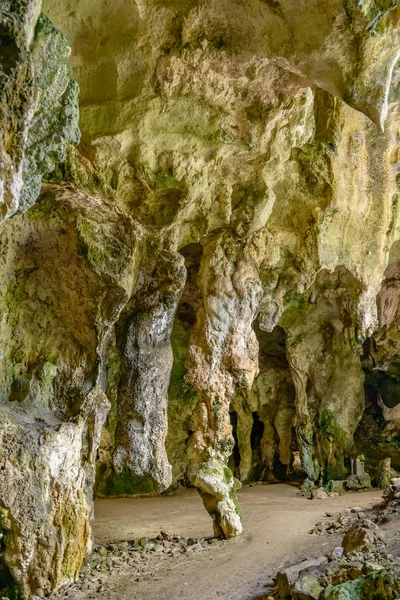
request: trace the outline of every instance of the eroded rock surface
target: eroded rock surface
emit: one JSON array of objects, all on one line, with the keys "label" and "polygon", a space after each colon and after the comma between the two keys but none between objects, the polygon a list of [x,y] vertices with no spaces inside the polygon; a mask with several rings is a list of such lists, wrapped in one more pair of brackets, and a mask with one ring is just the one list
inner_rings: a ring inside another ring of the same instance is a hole
[{"label": "eroded rock surface", "polygon": [[[1,377],[2,436],[12,430],[12,442],[4,442],[5,483],[39,476],[38,493],[30,482],[20,504],[0,496],[7,513],[2,560],[12,580],[26,591],[46,592],[76,573],[90,543],[89,520],[96,450],[101,434],[96,489],[100,495],[152,493],[176,482],[197,486],[218,534],[231,537],[241,531],[235,480],[280,479],[301,473],[308,486],[347,479],[350,456],[365,453],[368,472],[375,476],[382,460],[389,457],[395,470],[399,459],[399,255],[398,170],[400,10],[397,2],[309,2],[249,0],[100,2],[44,0],[6,0],[1,7],[0,171],[3,219],[34,204],[42,176],[58,185],[46,188],[38,204],[2,228]],[[66,571],[70,531],[56,553],[49,517],[56,511],[54,481],[65,487],[59,505],[84,506],[82,524],[76,523],[80,552]],[[28,558],[39,543],[31,531],[43,531],[47,567],[41,567]],[[22,531],[18,516],[34,495],[40,497],[40,520],[34,508]],[[57,468],[52,463],[51,441],[37,433],[54,429],[58,435]],[[80,144],[77,126],[77,85],[70,78],[67,37],[71,46],[70,64],[80,89]],[[35,445],[39,447],[38,476],[28,465]],[[27,463],[19,463],[18,447],[26,448]],[[14,549],[19,545],[25,563],[18,563]],[[81,450],[66,440],[83,439]],[[71,465],[66,476],[60,464]]]},{"label": "eroded rock surface", "polygon": [[384,494],[385,498],[382,503],[364,511],[358,507],[348,509],[335,520],[330,522],[325,532],[333,534],[345,531],[341,547],[334,548],[329,554],[306,560],[278,572],[271,590],[273,598],[297,600],[366,600],[370,598],[395,599],[400,589],[400,559],[398,549],[398,508],[399,500],[396,495],[399,486],[397,479],[392,479],[391,487]]},{"label": "eroded rock surface", "polygon": [[[135,281],[136,247],[141,235],[130,219],[117,213],[106,203],[71,190],[49,187],[28,217],[20,216],[4,225],[1,238],[2,274],[1,304],[2,310],[2,350],[0,419],[1,423],[0,477],[1,497],[1,529],[0,568],[3,582],[10,583],[3,592],[19,598],[47,594],[60,584],[75,579],[85,556],[91,551],[92,496],[96,455],[102,428],[109,409],[104,382],[105,367],[104,358],[113,325],[127,302]],[[119,249],[114,258],[108,250],[113,245]]]},{"label": "eroded rock surface", "polygon": [[79,142],[80,134],[78,126],[78,84],[70,78],[71,69],[67,62],[70,54],[70,47],[65,36],[55,28],[45,15],[40,15],[41,0],[5,0],[0,8],[1,27],[0,34],[0,122],[0,194],[1,220],[18,213],[22,213],[35,203],[39,195],[43,175],[51,173],[59,162],[64,160],[68,144]]}]

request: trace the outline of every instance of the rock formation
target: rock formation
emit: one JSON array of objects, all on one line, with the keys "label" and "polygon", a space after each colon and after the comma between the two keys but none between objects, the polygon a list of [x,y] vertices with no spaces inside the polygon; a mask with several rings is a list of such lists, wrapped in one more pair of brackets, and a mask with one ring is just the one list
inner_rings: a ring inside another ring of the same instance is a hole
[{"label": "rock formation", "polygon": [[116,2],[79,0],[5,0],[0,7],[0,145],[1,263],[0,546],[0,591],[22,597],[45,594],[75,577],[91,544],[91,506],[94,488],[100,496],[157,492],[177,483],[197,486],[218,534],[227,537],[241,533],[240,512],[235,493],[240,481],[283,479],[295,471],[295,453],[299,452],[303,479],[308,485],[347,478],[352,454],[364,453],[372,476],[388,456],[394,469],[399,469],[399,254],[398,171],[400,8],[395,1],[206,0]]}]

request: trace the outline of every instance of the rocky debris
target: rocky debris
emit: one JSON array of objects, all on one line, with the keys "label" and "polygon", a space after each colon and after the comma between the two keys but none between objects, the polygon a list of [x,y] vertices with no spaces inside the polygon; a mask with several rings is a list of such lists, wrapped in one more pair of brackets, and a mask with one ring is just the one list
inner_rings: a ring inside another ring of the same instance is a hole
[{"label": "rocky debris", "polygon": [[116,542],[111,544],[95,546],[93,553],[83,566],[78,580],[73,585],[66,586],[53,596],[53,600],[60,600],[68,597],[71,590],[84,592],[101,593],[106,592],[111,589],[108,579],[110,575],[124,572],[128,569],[134,582],[138,582],[155,577],[161,565],[170,561],[179,561],[183,558],[193,557],[199,552],[206,552],[225,543],[222,539],[213,538],[184,537],[173,535],[169,535],[165,532],[161,531],[159,535],[154,538],[143,537],[135,540]]},{"label": "rocky debris", "polygon": [[[340,548],[336,548],[328,557],[324,556],[316,559],[312,559],[286,569],[278,574],[275,582],[274,597],[282,599],[303,600],[320,600],[327,597],[344,600],[348,597],[334,594],[344,594],[344,590],[363,585],[364,589],[373,582],[377,585],[386,585],[387,581],[393,581],[395,591],[400,573],[399,569],[400,565],[398,558],[388,554],[382,550],[365,553],[353,553],[352,557],[343,555]],[[365,596],[365,600],[369,600],[373,597]],[[397,596],[388,596],[389,599]]]},{"label": "rocky debris", "polygon": [[329,518],[321,521],[316,524],[310,533],[320,535],[327,533],[329,534],[338,533],[344,533],[356,522],[360,519],[366,518],[367,514],[373,519],[377,518],[375,514],[368,513],[362,508],[355,506],[343,511],[340,515],[329,513]]},{"label": "rocky debris", "polygon": [[369,474],[367,473],[361,475],[352,474],[345,479],[329,480],[326,485],[322,485],[322,479],[319,480],[319,488],[310,478],[306,478],[303,482],[300,488],[300,494],[311,499],[321,499],[329,496],[333,497],[341,495],[347,492],[354,492],[367,490],[372,488],[371,478]]},{"label": "rocky debris", "polygon": [[[389,590],[398,591],[400,573],[398,560],[383,554],[359,554],[350,558],[341,556],[337,553],[305,561],[278,573],[275,582],[275,586],[270,593],[273,598],[289,600],[320,600],[328,598],[336,600],[370,600],[375,596],[346,596],[344,591],[356,589],[374,590],[388,586]],[[395,600],[395,595],[383,596]]]},{"label": "rocky debris", "polygon": [[383,542],[383,536],[378,526],[368,519],[363,518],[357,521],[348,529],[343,539],[342,544],[346,555],[356,552],[369,552],[381,542]]},{"label": "rocky debris", "polygon": [[327,558],[323,556],[319,558],[306,560],[301,563],[290,567],[278,573],[276,579],[277,590],[281,598],[290,598],[295,591],[295,588],[299,589],[303,584],[303,578],[307,578],[309,581],[309,572],[314,570],[327,562]]},{"label": "rocky debris", "polygon": [[376,598],[380,600],[396,600],[400,593],[400,576],[388,571],[381,569],[369,573],[368,575],[360,577],[352,581],[340,584],[336,586],[328,586],[325,591],[324,600],[368,600]]},{"label": "rocky debris", "polygon": [[354,475],[350,475],[347,480],[331,480],[324,486],[322,486],[320,481],[320,486],[316,487],[314,483],[308,479],[304,481],[300,489],[300,494],[311,499],[322,499],[328,497],[336,497],[347,492],[361,491],[372,488],[371,480],[369,475],[366,474],[362,476]]},{"label": "rocky debris", "polygon": [[379,509],[377,520],[378,523],[383,523],[394,518],[398,517],[400,510],[400,478],[393,478],[389,487],[385,491],[383,495],[383,502],[379,505],[378,509]]},{"label": "rocky debris", "polygon": [[[380,600],[396,600],[400,591],[400,558],[398,542],[398,524],[395,529],[397,533],[385,536],[379,525],[367,516],[373,517],[378,522],[389,506],[398,501],[394,497],[400,490],[400,480],[392,480],[391,488],[386,494],[385,501],[367,512],[355,507],[345,512],[334,522],[325,521],[318,524],[315,529],[319,531],[338,532],[346,529],[341,545],[333,549],[329,555],[311,559],[287,568],[277,574],[274,587],[270,592],[271,598],[298,600],[369,600],[376,597]],[[399,511],[395,516],[399,519]]]}]

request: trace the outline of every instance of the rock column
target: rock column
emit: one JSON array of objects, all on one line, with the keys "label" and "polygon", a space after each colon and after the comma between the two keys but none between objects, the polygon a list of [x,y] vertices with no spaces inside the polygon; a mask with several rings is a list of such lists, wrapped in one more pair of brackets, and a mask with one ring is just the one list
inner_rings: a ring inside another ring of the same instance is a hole
[{"label": "rock column", "polygon": [[168,390],[173,364],[171,337],[176,309],[185,284],[186,274],[183,257],[178,253],[164,251],[159,256],[155,264],[151,263],[145,267],[146,272],[127,315],[123,320],[119,328],[120,333],[121,377],[118,395],[118,422],[115,435],[116,443],[113,458],[113,465],[116,472],[121,474],[126,468],[129,476],[150,477],[159,491],[167,488],[172,482],[171,467],[168,461],[165,446],[168,423],[167,413],[168,399]]},{"label": "rock column", "polygon": [[245,257],[243,245],[226,234],[219,234],[205,246],[198,281],[203,297],[203,306],[199,309],[189,345],[187,363],[188,371],[186,378],[197,390],[200,399],[196,415],[195,447],[200,465],[195,482],[206,508],[213,519],[215,535],[231,537],[241,533],[240,510],[236,500],[236,491],[238,484],[227,465],[227,460],[233,449],[233,440],[229,415],[230,403],[236,389],[250,390],[258,370],[258,344],[252,325],[258,310],[261,296],[261,287],[256,266]]}]

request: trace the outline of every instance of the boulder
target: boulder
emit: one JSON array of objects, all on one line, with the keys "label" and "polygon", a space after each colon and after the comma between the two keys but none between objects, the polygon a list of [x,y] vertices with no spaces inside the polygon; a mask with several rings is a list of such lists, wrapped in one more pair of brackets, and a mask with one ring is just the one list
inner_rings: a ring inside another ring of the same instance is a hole
[{"label": "boulder", "polygon": [[325,591],[323,596],[323,600],[395,600],[399,597],[400,591],[400,579],[398,574],[382,569],[377,571],[373,571],[367,575],[358,578],[352,581],[335,586],[328,586]]},{"label": "boulder", "polygon": [[330,492],[333,492],[342,493],[346,491],[346,481],[344,480],[330,480],[327,487]]},{"label": "boulder", "polygon": [[346,485],[349,490],[357,490],[368,489],[372,487],[370,477],[368,473],[361,476],[357,475],[350,475],[347,480]]},{"label": "boulder", "polygon": [[311,492],[311,499],[324,499],[328,498],[328,494],[322,486]]},{"label": "boulder", "polygon": [[356,552],[368,552],[375,547],[378,543],[383,541],[383,536],[379,527],[374,523],[368,519],[364,519],[354,523],[347,532],[344,537],[342,543],[343,548],[346,555]]},{"label": "boulder", "polygon": [[[304,582],[303,588],[312,589],[312,588],[316,589],[315,578],[314,573],[311,579],[306,580],[306,578],[312,570],[326,564],[328,560],[326,556],[307,560],[292,566],[282,571],[278,572],[276,582],[280,599],[291,598],[296,585],[300,581]],[[300,593],[299,586],[296,593]],[[313,595],[308,597],[313,598]]]}]

